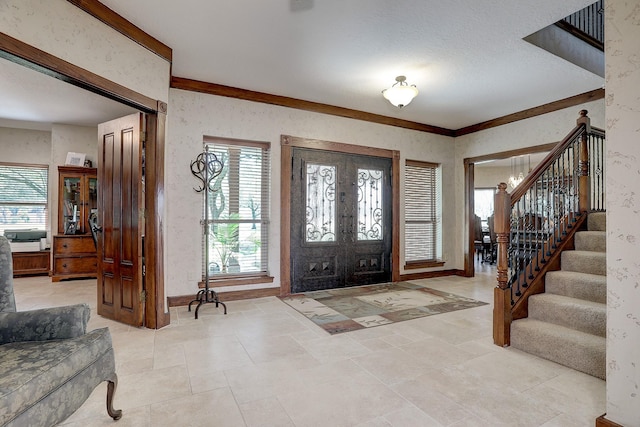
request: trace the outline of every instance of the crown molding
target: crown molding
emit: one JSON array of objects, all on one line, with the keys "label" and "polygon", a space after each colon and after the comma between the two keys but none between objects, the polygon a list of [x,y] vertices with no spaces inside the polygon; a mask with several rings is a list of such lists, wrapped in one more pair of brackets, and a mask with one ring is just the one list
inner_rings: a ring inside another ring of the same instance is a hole
[{"label": "crown molding", "polygon": [[309,111],[365,121],[447,136],[454,137],[454,130],[429,125],[346,108],[288,97],[243,89],[195,80],[180,77],[172,76],[171,81],[171,88],[192,91],[214,95],[228,97],[257,102]]},{"label": "crown molding", "polygon": [[459,129],[454,132],[457,137],[499,126],[545,114],[574,106],[581,105],[587,102],[593,101],[604,98],[605,94],[605,90],[601,88],[563,99],[525,110],[487,121]]},{"label": "crown molding", "polygon": [[[454,130],[395,118],[337,106],[233,87],[175,76],[171,76],[171,88],[180,89],[268,104],[359,120],[452,137],[456,137],[465,135],[523,120],[604,98],[604,89],[597,89],[584,93],[518,112]],[[173,56],[171,48],[145,32],[97,0],[66,0],[70,3],[83,10],[102,22],[170,62]]]},{"label": "crown molding", "polygon": [[[172,88],[240,99],[331,115],[441,135],[452,137],[457,137],[496,127],[604,98],[605,90],[601,88],[532,108],[455,130],[430,125],[331,105],[233,87],[174,76],[172,76],[170,87]],[[83,10],[102,22],[170,62],[172,61],[172,49],[165,45],[101,3],[97,0],[66,0]]]},{"label": "crown molding", "polygon": [[107,25],[154,53],[171,63],[172,61],[172,49],[130,22],[120,15],[97,0],[66,0],[92,16]]},{"label": "crown molding", "polygon": [[604,98],[604,89],[598,89],[494,119],[456,130],[448,129],[361,111],[314,102],[227,86],[179,77],[172,76],[171,81],[172,88],[234,98],[321,113],[420,131],[453,137],[457,137],[541,115]]},{"label": "crown molding", "polygon": [[74,85],[141,110],[146,111],[155,111],[158,107],[158,101],[141,94],[64,60],[14,38],[0,31],[0,57],[34,70]]}]

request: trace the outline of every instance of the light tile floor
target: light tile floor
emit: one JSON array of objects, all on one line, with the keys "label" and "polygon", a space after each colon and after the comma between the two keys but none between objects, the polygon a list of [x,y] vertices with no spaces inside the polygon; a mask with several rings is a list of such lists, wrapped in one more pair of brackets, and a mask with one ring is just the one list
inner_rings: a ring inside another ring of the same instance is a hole
[{"label": "light tile floor", "polygon": [[[423,426],[593,426],[596,418],[605,412],[605,382],[511,348],[502,349],[492,344],[491,305],[331,336],[276,297],[229,302],[227,316],[210,304],[201,308],[199,321],[183,307],[171,308],[171,325],[157,331],[129,327],[95,315],[96,280],[82,280],[53,283],[43,277],[16,279],[15,287],[18,310],[88,301],[94,311],[89,328],[109,326],[113,337],[119,382],[114,405],[124,411],[123,419],[114,424],[105,411],[106,384],[99,386],[84,405],[63,424],[68,427],[75,426],[317,426],[400,427]],[[495,272],[482,265],[475,279],[449,277],[417,281],[423,285],[491,303]]]}]

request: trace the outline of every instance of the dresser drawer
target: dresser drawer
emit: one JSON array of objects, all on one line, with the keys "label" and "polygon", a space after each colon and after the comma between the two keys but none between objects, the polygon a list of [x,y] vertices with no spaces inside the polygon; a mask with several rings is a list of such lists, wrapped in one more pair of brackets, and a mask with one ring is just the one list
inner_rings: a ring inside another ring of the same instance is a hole
[{"label": "dresser drawer", "polygon": [[58,258],[54,259],[54,274],[73,274],[96,273],[97,269],[97,257],[87,256],[89,257],[80,257]]},{"label": "dresser drawer", "polygon": [[54,236],[54,254],[59,255],[83,253],[94,253],[96,252],[93,240],[91,236]]}]

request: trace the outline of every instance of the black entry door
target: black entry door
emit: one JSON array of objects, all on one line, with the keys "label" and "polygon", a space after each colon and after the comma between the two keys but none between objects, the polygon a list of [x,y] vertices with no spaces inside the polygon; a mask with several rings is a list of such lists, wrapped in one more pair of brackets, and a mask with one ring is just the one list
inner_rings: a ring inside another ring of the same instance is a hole
[{"label": "black entry door", "polygon": [[391,278],[391,159],[298,148],[293,148],[291,198],[291,287],[292,293],[386,282]]}]

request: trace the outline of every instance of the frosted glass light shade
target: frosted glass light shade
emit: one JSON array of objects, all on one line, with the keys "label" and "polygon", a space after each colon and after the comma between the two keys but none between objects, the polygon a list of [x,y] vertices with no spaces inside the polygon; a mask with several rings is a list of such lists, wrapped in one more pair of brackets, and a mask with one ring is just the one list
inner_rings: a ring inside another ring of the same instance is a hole
[{"label": "frosted glass light shade", "polygon": [[406,82],[406,78],[403,76],[398,76],[396,79],[396,83],[389,88],[382,91],[383,96],[393,105],[399,108],[401,108],[409,104],[418,94],[418,89],[413,85],[409,86]]}]

